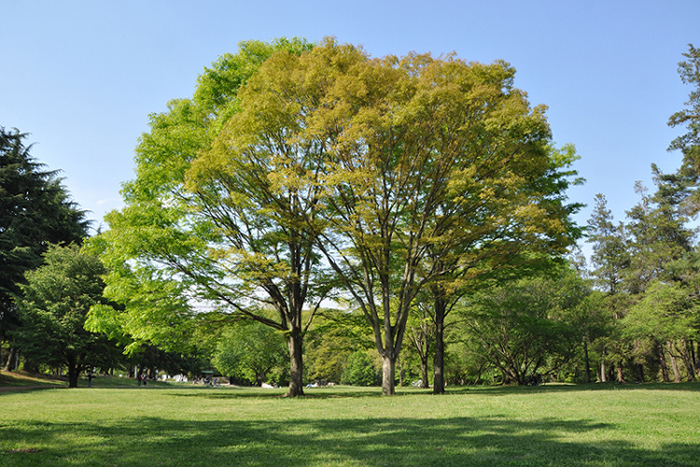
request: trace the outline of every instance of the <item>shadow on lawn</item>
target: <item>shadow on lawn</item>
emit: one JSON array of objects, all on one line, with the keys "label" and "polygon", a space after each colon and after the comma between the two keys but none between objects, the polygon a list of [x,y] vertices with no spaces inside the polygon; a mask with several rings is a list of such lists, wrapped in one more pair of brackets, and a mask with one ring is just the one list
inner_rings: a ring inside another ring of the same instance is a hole
[{"label": "shadow on lawn", "polygon": [[574,384],[547,384],[533,387],[525,386],[464,386],[448,388],[446,394],[477,394],[504,395],[538,393],[574,392],[583,391],[612,391],[645,390],[688,391],[700,391],[700,383],[696,382],[672,383],[633,383],[621,384],[610,382],[606,383]]},{"label": "shadow on lawn", "polygon": [[[700,454],[699,445],[668,444],[656,450],[641,449],[606,433],[617,429],[612,424],[592,424],[587,421],[542,420],[535,422],[524,422],[511,419],[457,417],[445,419],[383,419],[374,414],[365,419],[311,420],[301,418],[282,421],[243,421],[227,422],[170,420],[151,416],[104,427],[97,421],[66,424],[42,423],[0,427],[3,437],[2,446],[16,446],[0,453],[0,463],[4,466],[44,465],[61,466],[77,465],[138,467],[143,466],[280,466],[303,467],[334,465],[339,466],[518,466],[623,467],[654,466],[695,467]],[[576,442],[577,436],[600,435],[601,442]]]},{"label": "shadow on lawn", "polygon": [[[700,383],[656,383],[634,384],[598,383],[591,384],[569,385],[562,385],[552,384],[533,387],[521,386],[463,386],[447,388],[446,393],[435,397],[448,397],[452,395],[466,395],[473,394],[499,396],[568,392],[646,390],[683,391],[695,391],[700,392]],[[239,389],[195,388],[201,391],[194,392],[172,393],[176,397],[183,397],[219,399],[258,398],[284,398],[284,389],[267,391],[253,388],[243,388]],[[364,388],[359,390],[330,388],[314,388],[305,390],[305,398],[318,399],[363,398],[382,398],[380,387],[374,388]],[[414,395],[432,395],[432,389],[414,389],[398,388],[395,397]]]}]

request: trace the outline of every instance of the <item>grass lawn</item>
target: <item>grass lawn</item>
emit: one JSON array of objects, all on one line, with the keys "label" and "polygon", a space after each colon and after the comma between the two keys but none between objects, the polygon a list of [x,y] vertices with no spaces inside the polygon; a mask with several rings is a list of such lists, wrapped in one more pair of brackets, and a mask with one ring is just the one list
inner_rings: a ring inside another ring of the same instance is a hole
[{"label": "grass lawn", "polygon": [[0,466],[25,466],[309,466],[663,466],[688,467],[700,465],[700,384],[662,385],[632,385],[548,386],[533,388],[449,388],[448,394],[437,397],[417,389],[400,389],[397,397],[379,397],[379,388],[307,388],[307,398],[282,399],[283,391],[252,388],[206,388],[188,385],[150,385],[145,388],[99,386],[99,377],[92,388],[24,390],[0,393]]}]

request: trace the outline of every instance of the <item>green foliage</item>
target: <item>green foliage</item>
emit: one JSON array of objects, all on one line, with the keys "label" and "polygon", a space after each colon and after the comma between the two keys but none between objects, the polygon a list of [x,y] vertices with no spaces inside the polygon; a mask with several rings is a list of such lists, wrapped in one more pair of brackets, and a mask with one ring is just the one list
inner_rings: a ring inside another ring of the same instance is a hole
[{"label": "green foliage", "polygon": [[26,359],[32,362],[44,364],[54,367],[68,366],[70,387],[76,387],[79,372],[92,367],[112,367],[122,350],[104,336],[84,330],[85,319],[90,307],[98,304],[108,306],[102,295],[104,284],[101,278],[106,271],[98,257],[83,252],[78,246],[61,247],[53,246],[48,249],[44,256],[44,265],[26,274],[27,282],[22,285],[23,297],[19,303],[21,321],[22,325],[17,334],[17,341]]},{"label": "green foliage", "polygon": [[595,198],[595,205],[593,213],[588,222],[588,242],[592,244],[593,252],[591,259],[594,268],[592,274],[599,288],[611,295],[621,292],[624,270],[628,268],[630,263],[629,242],[623,223],[615,224],[612,213],[607,206],[607,201],[604,195],[598,193]]},{"label": "green foliage", "polygon": [[686,126],[687,132],[673,140],[668,150],[680,150],[683,155],[683,162],[678,171],[678,175],[687,186],[695,188],[688,198],[688,206],[691,212],[697,213],[700,206],[700,199],[696,189],[700,174],[700,50],[689,44],[688,51],[682,55],[688,60],[679,62],[678,71],[683,83],[692,86],[688,100],[685,104],[686,108],[673,114],[669,119],[668,125],[672,127]]},{"label": "green foliage", "polygon": [[358,386],[373,386],[381,383],[381,371],[378,369],[373,360],[366,351],[356,351],[349,356],[342,378],[342,383]]},{"label": "green foliage", "polygon": [[44,165],[35,161],[30,154],[31,146],[25,146],[26,135],[16,130],[10,130],[0,127],[0,265],[0,341],[8,339],[8,333],[18,325],[16,307],[12,299],[20,293],[19,285],[24,282],[24,273],[42,264],[42,255],[49,244],[79,243],[87,235],[88,227],[84,212],[71,201],[56,172],[45,170]]},{"label": "green foliage", "polygon": [[650,286],[639,302],[632,306],[624,320],[625,328],[631,337],[638,338],[652,338],[661,342],[684,339],[693,340],[698,337],[698,327],[700,323],[700,315],[697,308],[697,304],[690,292],[679,283],[666,283],[655,280]]},{"label": "green foliage", "polygon": [[350,355],[358,350],[366,351],[374,348],[373,339],[366,326],[362,315],[356,311],[350,312],[343,310],[325,309],[320,311],[308,333],[305,337],[305,356],[307,381],[324,381],[337,383],[341,381]]},{"label": "green foliage", "polygon": [[[588,290],[576,276],[569,272],[555,279],[539,278],[524,279],[485,290],[470,296],[462,313],[467,343],[476,348],[475,352],[503,374],[504,382],[527,384],[533,374],[554,372],[572,360],[586,337],[585,333],[591,310],[583,306]],[[483,364],[476,360],[478,370],[483,372]]]},{"label": "green foliage", "polygon": [[[310,49],[312,45],[301,39],[281,39],[268,44],[256,41],[242,42],[237,53],[224,55],[200,76],[192,99],[170,101],[167,112],[151,116],[150,131],[142,136],[136,151],[136,179],[124,185],[125,208],[106,215],[110,229],[93,242],[109,268],[106,295],[125,306],[116,316],[104,309],[94,308],[90,323],[93,328],[110,333],[123,332],[131,337],[135,348],[148,341],[170,350],[181,350],[192,342],[194,330],[207,315],[240,314],[282,331],[299,343],[304,330],[301,315],[306,301],[316,296],[312,281],[317,263],[309,247],[311,239],[300,223],[303,212],[291,208],[303,201],[303,194],[295,197],[295,188],[271,183],[266,174],[275,172],[274,160],[282,161],[287,155],[251,159],[222,143],[231,135],[230,122],[253,117],[239,92],[266,60],[277,52],[300,54]],[[296,382],[300,392],[301,361]],[[265,312],[270,309],[277,310],[277,317]],[[309,198],[307,208],[316,201]]]},{"label": "green foliage", "polygon": [[212,363],[221,374],[240,382],[244,381],[258,386],[264,383],[286,381],[289,376],[285,377],[285,363],[288,357],[288,351],[285,338],[282,334],[269,327],[256,322],[240,322],[223,332],[212,359]]}]

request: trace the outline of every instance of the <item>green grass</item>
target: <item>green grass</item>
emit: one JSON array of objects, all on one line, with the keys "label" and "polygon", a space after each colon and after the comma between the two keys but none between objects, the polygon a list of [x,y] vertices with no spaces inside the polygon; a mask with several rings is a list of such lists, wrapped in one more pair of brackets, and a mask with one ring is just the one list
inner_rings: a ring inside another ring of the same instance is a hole
[{"label": "green grass", "polygon": [[[36,374],[30,374],[23,372],[7,372],[0,370],[0,392],[12,389],[28,389],[68,387],[68,382],[67,377],[56,377],[48,375]],[[97,376],[93,378],[92,385],[93,388],[120,388],[137,386],[137,381],[134,379],[105,376]],[[88,387],[88,378],[82,374],[79,381],[79,387]],[[149,381],[148,385],[158,387],[167,387],[168,385],[159,381]]]},{"label": "green grass", "polygon": [[549,386],[534,388],[452,388],[445,396],[434,396],[419,390],[401,390],[396,397],[380,397],[378,388],[323,388],[307,390],[308,397],[293,399],[282,398],[283,390],[205,388],[188,385],[153,387],[54,389],[0,393],[0,463],[3,467],[24,466],[309,466],[664,466],[687,467],[700,465],[700,384],[677,385],[591,386]]},{"label": "green grass", "polygon": [[40,387],[59,387],[64,385],[67,386],[67,383],[60,379],[42,375],[27,374],[23,372],[7,372],[0,370],[0,391],[4,388],[17,388]]}]

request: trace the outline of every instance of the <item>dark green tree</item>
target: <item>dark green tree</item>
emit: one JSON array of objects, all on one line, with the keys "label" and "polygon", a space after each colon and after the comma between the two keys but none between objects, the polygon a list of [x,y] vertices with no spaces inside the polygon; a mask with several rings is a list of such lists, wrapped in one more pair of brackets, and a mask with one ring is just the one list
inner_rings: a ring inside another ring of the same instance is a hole
[{"label": "dark green tree", "polygon": [[556,372],[571,362],[582,345],[584,336],[579,326],[581,306],[588,292],[586,287],[574,273],[568,270],[564,270],[555,278],[537,277],[522,279],[486,289],[470,296],[466,301],[466,307],[460,311],[464,328],[469,342],[494,367],[502,373],[504,383],[528,384],[533,375]]},{"label": "dark green tree", "polygon": [[598,341],[600,357],[600,377],[602,381],[607,381],[609,370],[607,363],[612,362],[617,372],[618,381],[623,381],[623,361],[626,354],[626,347],[619,333],[618,322],[625,314],[629,299],[628,273],[631,261],[630,252],[630,242],[626,226],[622,223],[615,223],[612,213],[607,206],[607,201],[604,195],[596,194],[593,214],[588,222],[588,241],[592,244],[593,252],[591,258],[592,267],[591,276],[595,285],[604,295],[601,300],[611,319],[611,327],[606,337]]},{"label": "dark green tree", "polygon": [[366,350],[358,350],[350,355],[344,372],[342,378],[342,383],[358,386],[370,386],[377,385],[381,380],[380,373],[372,358]]},{"label": "dark green tree", "polygon": [[[629,329],[639,331],[627,333],[636,339],[633,343],[633,348],[651,348],[662,369],[663,380],[669,379],[664,371],[667,354],[671,362],[675,380],[679,379],[675,357],[681,357],[687,369],[687,378],[695,379],[694,360],[691,356],[694,339],[690,336],[697,335],[697,295],[700,291],[698,287],[697,250],[695,246],[695,231],[688,226],[689,219],[685,209],[688,196],[688,184],[677,174],[664,174],[653,164],[652,170],[657,190],[653,195],[644,194],[641,202],[627,213],[630,218],[631,246],[631,266],[628,272],[630,289],[637,304],[631,308],[635,316],[628,317]],[[639,326],[640,321],[657,322],[656,333],[648,334],[643,326]],[[649,339],[648,345],[642,346],[642,339]],[[671,331],[667,326],[672,321]]]},{"label": "dark green tree", "polygon": [[27,282],[21,285],[23,294],[19,304],[21,327],[17,334],[17,341],[22,352],[31,361],[55,367],[68,367],[69,387],[77,387],[79,374],[83,371],[95,367],[106,367],[121,350],[105,336],[87,331],[84,327],[85,319],[90,307],[98,303],[106,304],[103,297],[104,283],[101,277],[107,272],[98,257],[83,252],[77,245],[67,247],[51,246],[44,255],[45,262],[42,266],[26,274]]},{"label": "dark green tree", "polygon": [[[69,197],[56,172],[46,170],[44,165],[35,161],[30,154],[31,147],[24,144],[26,136],[17,130],[10,130],[0,127],[0,343],[9,341],[12,348],[12,333],[19,324],[15,299],[20,293],[20,286],[24,281],[24,273],[41,265],[42,255],[50,244],[80,243],[88,232],[89,223],[85,218],[85,214]],[[12,366],[15,353],[11,350],[5,368]]]}]

